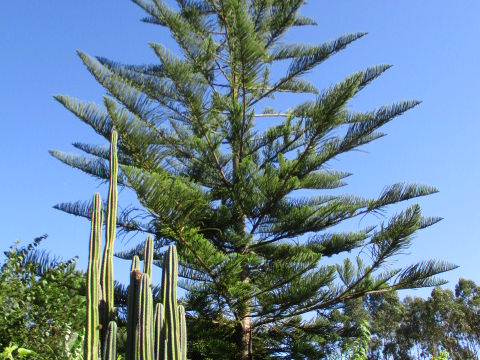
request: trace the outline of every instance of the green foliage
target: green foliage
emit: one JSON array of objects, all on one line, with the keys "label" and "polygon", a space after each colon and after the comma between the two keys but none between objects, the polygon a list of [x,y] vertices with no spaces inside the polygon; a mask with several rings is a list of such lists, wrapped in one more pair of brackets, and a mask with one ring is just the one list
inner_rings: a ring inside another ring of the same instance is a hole
[{"label": "green foliage", "polygon": [[443,351],[437,356],[435,356],[431,359],[434,360],[448,360],[449,358],[449,354],[447,353],[449,352]]},{"label": "green foliage", "polygon": [[11,345],[7,347],[4,350],[0,355],[0,359],[7,360],[14,360],[13,354],[14,355],[18,358],[22,359],[27,357],[37,355],[34,351],[23,348],[20,348],[16,345],[9,344]]},{"label": "green foliage", "polygon": [[369,295],[363,299],[350,300],[344,304],[342,311],[335,315],[330,317],[331,324],[337,326],[338,339],[330,339],[324,342],[323,347],[325,354],[330,355],[335,349],[355,346],[356,339],[361,338],[361,333],[357,329],[364,323],[368,321],[371,333],[367,354],[370,359],[402,359],[406,360],[429,359],[451,359],[455,360],[472,359],[477,359],[480,353],[480,288],[471,280],[460,279],[455,288],[455,292],[437,287],[433,289],[430,297],[426,299],[408,297],[401,301],[396,292]]},{"label": "green foliage", "polygon": [[[359,325],[360,337],[355,340],[353,346],[351,350],[352,353],[350,359],[353,360],[367,360],[367,353],[369,345],[370,339],[370,333],[369,326],[368,322],[364,321]],[[345,351],[349,352],[350,348],[347,346]]]},{"label": "green foliage", "polygon": [[[0,349],[5,359],[26,357],[25,358],[45,359],[60,358],[73,360],[82,340],[85,314],[85,279],[83,274],[75,268],[75,259],[64,262],[50,256],[45,252],[36,248],[46,236],[41,236],[26,246],[20,248],[17,243],[5,253],[6,259],[1,268],[0,277]],[[29,353],[26,349],[35,353],[34,357]]]},{"label": "green foliage", "polygon": [[[442,261],[427,261],[401,268],[387,266],[393,258],[405,252],[417,231],[434,224],[441,219],[422,217],[419,205],[413,204],[377,225],[359,231],[335,232],[331,228],[352,218],[388,214],[388,206],[434,193],[436,189],[432,186],[400,183],[386,187],[378,197],[368,198],[351,195],[328,195],[328,190],[344,186],[349,173],[332,170],[331,160],[383,136],[381,127],[419,104],[417,100],[402,101],[362,113],[349,110],[349,101],[391,66],[383,64],[357,71],[324,91],[320,91],[304,77],[325,60],[366,35],[362,32],[347,34],[318,45],[284,44],[281,37],[291,28],[316,23],[299,14],[304,0],[209,0],[177,1],[174,7],[160,0],[133,0],[148,14],[144,21],[167,28],[179,46],[179,53],[173,53],[157,42],[150,45],[158,60],[158,64],[126,65],[103,58],[94,58],[82,52],[77,53],[88,70],[107,91],[103,107],[62,95],[54,97],[66,108],[108,140],[113,128],[119,133],[119,183],[134,191],[144,209],[132,216],[129,211],[118,214],[117,223],[122,231],[144,231],[155,237],[155,259],[161,259],[164,246],[176,244],[180,260],[179,272],[180,284],[186,291],[185,309],[206,328],[204,334],[226,333],[224,339],[233,339],[237,350],[234,355],[244,360],[264,353],[267,342],[276,358],[299,356],[317,358],[328,335],[314,336],[312,329],[335,330],[323,324],[325,316],[345,302],[370,294],[442,284],[435,276],[456,267]],[[56,158],[97,178],[109,179],[105,147],[76,144],[88,157],[51,151]],[[273,97],[286,92],[304,94],[299,103],[291,108],[272,109],[270,105],[282,107]],[[58,204],[59,209],[89,218],[91,213],[91,203]],[[290,342],[268,342],[262,335],[271,333],[273,328],[289,331],[285,336]],[[296,327],[292,327],[294,320],[315,311],[319,318],[310,323],[300,320]],[[337,256],[348,259],[337,265],[326,265],[321,258]],[[130,259],[140,253],[138,247],[118,256]],[[200,351],[213,348],[201,341],[191,348]],[[309,345],[303,347],[294,339],[311,338]],[[211,338],[223,350],[230,347],[221,340]],[[206,356],[220,358],[225,355],[219,351]],[[274,79],[270,75],[284,69],[283,74]],[[361,248],[366,255],[363,259],[356,256]],[[263,102],[271,108],[259,109]]]},{"label": "green foliage", "polygon": [[328,358],[334,360],[368,360],[367,353],[369,348],[370,338],[370,333],[368,321],[364,321],[358,325],[359,336],[354,339],[352,344],[346,343],[345,344],[342,350],[337,349],[337,353],[332,357]]}]

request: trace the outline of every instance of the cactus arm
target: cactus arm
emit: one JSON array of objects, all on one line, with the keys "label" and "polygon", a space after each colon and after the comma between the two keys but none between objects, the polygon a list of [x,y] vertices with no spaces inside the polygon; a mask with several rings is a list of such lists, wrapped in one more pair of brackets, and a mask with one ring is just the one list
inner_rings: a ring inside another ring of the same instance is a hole
[{"label": "cactus arm", "polygon": [[[103,255],[101,275],[102,298],[103,308],[101,313],[103,326],[105,331],[112,316],[114,303],[113,294],[114,283],[113,278],[113,254],[116,229],[117,203],[117,184],[118,168],[117,145],[118,137],[117,133],[114,129],[111,134],[110,149],[110,177],[107,212],[106,235],[106,242]],[[104,340],[104,331],[102,337]]]},{"label": "cactus arm", "polygon": [[186,322],[185,309],[182,305],[178,305],[179,328],[180,330],[180,360],[186,360],[187,348],[187,344],[186,337],[187,339],[186,326]]},{"label": "cactus arm", "polygon": [[164,311],[164,307],[162,303],[157,303],[155,308],[154,321],[154,351],[155,353],[154,360],[163,360],[162,347],[165,341],[165,335],[164,333],[165,329],[164,322],[165,324]]},{"label": "cactus arm", "polygon": [[141,273],[139,266],[139,260],[138,256],[134,256],[132,262],[130,277],[130,285],[128,290],[127,309],[127,333],[126,356],[126,360],[135,360],[135,344],[136,328],[138,301],[137,292],[140,285]]},{"label": "cactus arm", "polygon": [[140,271],[140,261],[138,256],[136,254],[132,259],[131,269],[130,270],[131,272],[136,271]]},{"label": "cactus arm", "polygon": [[179,336],[180,336],[178,322],[178,315],[176,294],[176,290],[178,274],[178,265],[177,252],[175,246],[169,246],[165,259],[166,265],[163,270],[166,274],[166,301],[164,304],[165,308],[166,326],[166,337],[168,344],[168,360],[179,360],[179,355],[178,351],[180,347]]},{"label": "cactus arm", "polygon": [[89,250],[89,260],[87,272],[87,321],[85,335],[84,356],[85,360],[98,360],[99,352],[99,333],[100,329],[99,312],[98,304],[100,291],[99,287],[100,279],[100,254],[101,232],[102,223],[101,200],[99,193],[95,193],[93,200],[93,205],[91,227]]},{"label": "cactus arm", "polygon": [[116,353],[116,343],[117,325],[114,320],[109,322],[109,323],[107,332],[105,345],[103,353],[102,360],[117,360]]},{"label": "cactus arm", "polygon": [[153,360],[154,349],[153,346],[153,299],[150,284],[150,277],[146,274],[142,274],[138,295],[139,300],[137,317],[138,321],[137,326],[137,334],[136,338],[140,343],[135,344],[137,349],[136,353],[140,355],[136,360]]},{"label": "cactus arm", "polygon": [[162,304],[166,305],[167,301],[167,276],[168,276],[166,268],[168,267],[168,260],[167,262],[168,256],[168,249],[167,251],[164,255],[164,257],[162,267],[162,276],[160,296],[160,300]]},{"label": "cactus arm", "polygon": [[144,268],[143,272],[147,274],[151,280],[152,276],[152,272],[153,254],[153,238],[150,236],[148,236],[145,242],[144,253]]}]

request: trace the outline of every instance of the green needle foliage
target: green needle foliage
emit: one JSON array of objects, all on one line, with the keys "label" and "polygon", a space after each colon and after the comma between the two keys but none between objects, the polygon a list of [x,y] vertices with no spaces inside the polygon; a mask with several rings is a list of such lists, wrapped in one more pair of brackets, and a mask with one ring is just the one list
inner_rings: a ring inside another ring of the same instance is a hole
[{"label": "green needle foliage", "polygon": [[[346,220],[383,212],[390,205],[437,192],[432,186],[402,183],[389,186],[376,199],[349,195],[329,195],[328,190],[341,187],[349,173],[332,170],[330,160],[381,137],[380,127],[419,104],[416,100],[403,101],[363,113],[349,111],[348,101],[391,66],[377,65],[354,73],[328,89],[319,92],[304,76],[313,69],[366,34],[361,32],[344,35],[320,45],[284,44],[281,37],[292,27],[314,25],[315,21],[299,14],[305,0],[179,0],[171,6],[160,0],[133,0],[148,14],[144,21],[167,28],[179,46],[180,53],[173,53],[158,43],[149,44],[158,58],[158,64],[126,65],[78,52],[83,63],[108,93],[102,106],[61,95],[54,97],[70,111],[108,140],[113,127],[119,134],[119,184],[134,190],[145,212],[134,216],[130,210],[117,215],[117,223],[122,231],[145,231],[155,237],[155,258],[159,259],[164,246],[176,244],[180,258],[179,276],[186,293],[186,309],[195,323],[189,350],[198,358],[232,359],[272,358],[319,358],[318,346],[328,334],[322,334],[329,311],[350,299],[391,290],[433,286],[443,282],[433,277],[455,266],[439,261],[428,261],[397,269],[384,266],[394,257],[408,248],[416,231],[436,223],[440,218],[422,218],[419,206],[414,204],[377,226],[341,233],[332,228]],[[52,156],[99,179],[109,179],[108,154],[105,147],[76,143],[76,147],[90,155],[86,157],[52,150]],[[280,93],[303,93],[304,99],[292,108],[271,109],[272,98]],[[91,215],[91,203],[78,202],[56,205],[63,211],[87,217]],[[263,336],[274,330],[290,340],[270,349]],[[370,261],[367,265],[354,255],[345,258],[348,252],[361,248]],[[323,257],[341,257],[339,265],[322,262]],[[283,64],[288,64],[282,76],[269,76]],[[318,317],[310,322],[302,321],[302,315],[316,313]],[[130,259],[139,249],[119,255]],[[255,125],[258,120],[269,125],[264,130]],[[302,337],[310,339],[308,343],[298,344]]]}]

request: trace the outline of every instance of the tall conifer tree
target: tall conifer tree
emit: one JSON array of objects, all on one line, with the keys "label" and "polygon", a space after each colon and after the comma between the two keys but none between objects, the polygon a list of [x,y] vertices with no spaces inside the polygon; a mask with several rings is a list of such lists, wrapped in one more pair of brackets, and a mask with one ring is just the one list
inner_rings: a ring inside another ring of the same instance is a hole
[{"label": "tall conifer tree", "polygon": [[[329,195],[328,190],[343,186],[348,173],[330,170],[330,160],[381,137],[380,127],[417,105],[418,101],[403,101],[368,112],[353,112],[347,109],[348,101],[390,67],[386,65],[374,66],[350,75],[336,85],[320,92],[304,77],[310,70],[366,34],[361,32],[349,34],[319,45],[283,44],[282,37],[291,27],[315,25],[315,21],[298,13],[305,0],[178,0],[170,6],[160,0],[133,0],[149,14],[143,21],[168,28],[182,52],[177,55],[158,43],[149,44],[160,61],[152,65],[126,65],[78,52],[81,60],[108,93],[101,106],[64,96],[55,96],[59,102],[108,140],[113,127],[119,135],[120,184],[135,191],[147,217],[129,217],[128,211],[118,215],[118,225],[126,231],[143,231],[155,235],[157,259],[165,245],[176,243],[181,261],[180,277],[186,290],[187,309],[192,316],[230,329],[235,353],[243,360],[258,358],[252,349],[257,348],[256,339],[276,331],[278,341],[270,341],[272,358],[315,358],[315,341],[322,340],[311,336],[324,324],[324,314],[349,299],[385,291],[436,285],[442,282],[432,277],[453,267],[445,262],[427,261],[401,269],[385,268],[386,262],[407,248],[415,232],[437,222],[439,218],[423,218],[418,205],[412,205],[378,226],[342,233],[329,229],[346,220],[382,211],[389,205],[437,192],[434,187],[412,184],[395,184],[386,188],[378,198],[343,195]],[[108,178],[108,152],[102,147],[76,143],[76,147],[90,155],[86,157],[51,151],[56,158],[101,179]],[[262,102],[282,92],[306,94],[304,101],[289,109],[262,110]],[[58,204],[60,210],[89,217],[89,203]],[[369,264],[364,264],[355,256],[344,256],[359,247],[369,252]],[[271,79],[271,69],[282,61],[289,64],[282,76]],[[337,256],[341,259],[339,265],[325,265],[322,258]],[[265,131],[255,125],[259,118],[272,124]],[[316,313],[318,318],[302,322],[302,315]],[[303,344],[297,340],[303,337],[309,341]],[[235,358],[231,352],[225,358]]]}]

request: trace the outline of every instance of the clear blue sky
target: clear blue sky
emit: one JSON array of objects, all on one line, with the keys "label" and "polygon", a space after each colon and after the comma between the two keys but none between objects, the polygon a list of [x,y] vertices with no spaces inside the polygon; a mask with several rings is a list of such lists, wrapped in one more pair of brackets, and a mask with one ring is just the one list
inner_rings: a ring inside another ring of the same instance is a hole
[{"label": "clear blue sky", "polygon": [[[367,31],[369,35],[334,57],[309,75],[309,79],[322,89],[353,72],[374,64],[389,63],[395,66],[363,91],[351,104],[351,109],[368,110],[394,101],[413,98],[424,101],[421,105],[384,128],[388,135],[358,152],[338,158],[331,167],[355,173],[343,191],[368,196],[377,196],[385,185],[401,181],[424,183],[438,187],[441,193],[420,200],[424,214],[445,217],[442,222],[419,233],[407,255],[399,259],[399,265],[429,258],[443,259],[460,265],[460,269],[446,275],[452,287],[460,276],[480,282],[480,214],[479,210],[480,154],[479,98],[480,94],[480,2],[476,0],[328,1],[311,0],[301,13],[317,19],[319,26],[292,31],[284,40],[320,43],[348,32]],[[105,187],[86,175],[61,164],[48,154],[48,149],[76,151],[70,144],[75,141],[104,143],[96,134],[53,100],[53,94],[68,94],[82,99],[100,102],[104,91],[89,74],[75,54],[76,49],[128,63],[154,62],[155,58],[147,43],[153,41],[173,46],[168,34],[160,28],[139,22],[143,12],[128,0],[32,1],[1,1],[0,6],[0,149],[3,155],[0,189],[3,205],[0,209],[1,225],[0,244],[3,251],[18,238],[24,243],[45,232],[50,235],[44,247],[65,258],[80,256],[80,267],[86,265],[89,225],[85,219],[76,218],[53,209],[52,205],[65,201],[90,199],[94,191],[106,194]],[[131,196],[124,191],[120,195],[123,205],[131,201]]]}]

